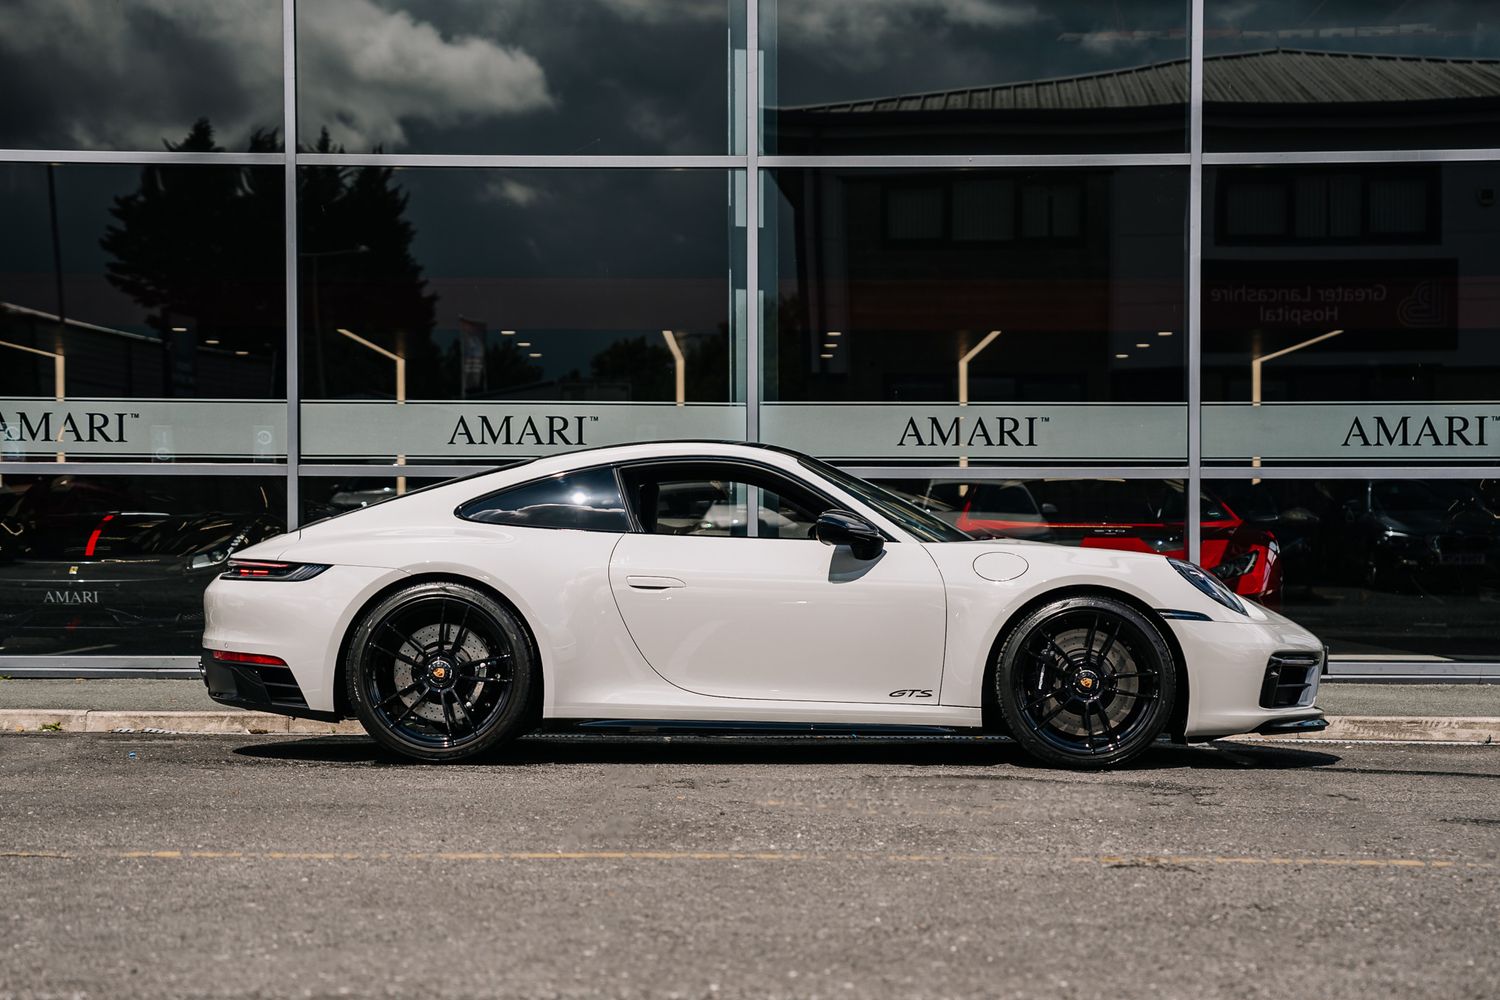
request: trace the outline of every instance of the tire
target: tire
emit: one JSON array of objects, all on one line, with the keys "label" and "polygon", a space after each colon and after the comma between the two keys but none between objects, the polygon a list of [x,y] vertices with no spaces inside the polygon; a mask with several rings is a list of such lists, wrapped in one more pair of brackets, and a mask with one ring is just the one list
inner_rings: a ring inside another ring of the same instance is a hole
[{"label": "tire", "polygon": [[1059,599],[1029,612],[1008,635],[997,655],[994,673],[996,703],[1009,732],[1029,755],[1048,765],[1080,769],[1099,769],[1123,764],[1143,752],[1160,734],[1171,717],[1177,682],[1175,661],[1159,626],[1152,618],[1123,601],[1102,595]]},{"label": "tire", "polygon": [[478,589],[458,583],[432,582],[413,585],[389,595],[361,617],[352,632],[343,666],[349,700],[366,732],[386,749],[426,762],[451,762],[480,754],[523,733],[537,659],[524,625],[514,611]]}]

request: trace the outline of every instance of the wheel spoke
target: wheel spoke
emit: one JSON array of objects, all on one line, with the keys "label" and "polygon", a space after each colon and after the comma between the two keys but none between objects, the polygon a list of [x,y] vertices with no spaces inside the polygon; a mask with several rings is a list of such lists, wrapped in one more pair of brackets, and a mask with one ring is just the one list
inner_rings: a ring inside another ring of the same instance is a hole
[{"label": "wheel spoke", "polygon": [[372,642],[369,647],[373,651],[400,661],[414,667],[420,666],[415,660],[397,651],[392,651],[385,648]]},{"label": "wheel spoke", "polygon": [[437,642],[437,649],[440,654],[443,651],[446,637],[446,612],[448,603],[446,599],[439,599],[439,616]]},{"label": "wheel spoke", "polygon": [[386,622],[383,626],[400,640],[397,646],[397,650],[410,646],[414,649],[420,651],[422,647],[419,643],[415,642],[412,636],[406,634],[397,629],[392,623]]},{"label": "wheel spoke", "polygon": [[1087,751],[1093,754],[1094,732],[1091,720],[1092,710],[1092,704],[1085,702],[1082,710],[1081,719],[1086,731],[1086,737],[1085,744]]},{"label": "wheel spoke", "polygon": [[495,675],[483,675],[455,674],[456,680],[480,683],[508,683],[512,678]]},{"label": "wheel spoke", "polygon": [[1070,655],[1059,646],[1054,637],[1049,635],[1046,642],[1055,653],[1059,657],[1070,666],[1077,666]]},{"label": "wheel spoke", "polygon": [[1093,644],[1099,620],[1099,616],[1095,615],[1091,621],[1085,638],[1083,655],[1084,665],[1088,666],[1093,650]]},{"label": "wheel spoke", "polygon": [[450,738],[454,735],[454,730],[456,723],[452,710],[451,703],[448,697],[449,691],[443,691],[440,696],[444,719],[445,728]]},{"label": "wheel spoke", "polygon": [[455,638],[450,648],[451,653],[456,656],[467,634],[466,624],[472,606],[466,602],[464,605],[464,613],[460,620]]},{"label": "wheel spoke", "polygon": [[465,726],[471,731],[477,728],[473,718],[467,707],[463,703],[461,699],[455,691],[453,703],[456,710],[462,713]]},{"label": "wheel spoke", "polygon": [[1098,655],[1098,661],[1102,663],[1106,662],[1109,651],[1111,650],[1118,636],[1123,623],[1120,619],[1116,619],[1114,628],[1107,637]]},{"label": "wheel spoke", "polygon": [[1029,713],[1034,711],[1039,708],[1048,700],[1059,695],[1065,689],[1059,688],[1049,689],[1038,698],[1028,703],[1024,706],[1024,710]]},{"label": "wheel spoke", "polygon": [[422,704],[430,693],[430,688],[424,688],[417,699],[410,703],[402,713],[394,719],[392,724],[398,726]]},{"label": "wheel spoke", "polygon": [[1070,702],[1066,700],[1059,699],[1058,704],[1050,711],[1045,715],[1036,720],[1036,724],[1040,727],[1047,723],[1065,709]]},{"label": "wheel spoke", "polygon": [[1103,729],[1101,737],[1106,746],[1114,747],[1115,743],[1111,736],[1113,731],[1108,716],[1104,711],[1101,705],[1095,704],[1093,707],[1101,722]]},{"label": "wheel spoke", "polygon": [[379,703],[379,707],[384,709],[393,702],[401,700],[408,694],[416,690],[422,686],[420,681],[414,682],[403,689],[389,696]]}]

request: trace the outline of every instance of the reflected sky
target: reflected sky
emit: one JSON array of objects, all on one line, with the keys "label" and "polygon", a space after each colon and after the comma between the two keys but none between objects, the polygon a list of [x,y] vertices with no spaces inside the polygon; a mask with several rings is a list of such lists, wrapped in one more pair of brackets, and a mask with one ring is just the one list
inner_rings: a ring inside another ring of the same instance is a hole
[{"label": "reflected sky", "polygon": [[303,145],[312,145],[326,126],[334,143],[350,151],[475,152],[561,154],[713,154],[728,152],[729,31],[743,21],[742,4],[720,0],[567,0],[509,0],[505,3],[451,2],[447,0],[316,0],[299,4],[299,128]]},{"label": "reflected sky", "polygon": [[177,140],[196,119],[208,116],[218,128],[220,145],[230,150],[245,150],[255,129],[280,130],[282,113],[280,0],[148,0],[5,0],[0,12],[0,146],[18,148],[161,150],[164,140]]}]

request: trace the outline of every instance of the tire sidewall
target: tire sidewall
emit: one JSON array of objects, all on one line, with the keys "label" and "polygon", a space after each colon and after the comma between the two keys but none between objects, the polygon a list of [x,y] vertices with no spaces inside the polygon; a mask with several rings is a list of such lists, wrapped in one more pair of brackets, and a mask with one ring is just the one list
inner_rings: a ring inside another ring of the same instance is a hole
[{"label": "tire sidewall", "polygon": [[[451,582],[436,581],[411,585],[389,595],[360,616],[352,632],[342,667],[348,700],[365,731],[385,749],[426,762],[448,762],[473,757],[522,734],[537,660],[533,644],[518,615],[510,608],[478,588]],[[363,654],[377,627],[393,612],[415,600],[442,597],[467,601],[493,619],[507,638],[512,652],[513,675],[509,696],[500,718],[491,723],[480,737],[456,747],[436,748],[410,742],[384,724],[366,693],[366,658]]]},{"label": "tire sidewall", "polygon": [[[1027,613],[1008,633],[998,652],[993,673],[994,695],[1002,719],[1010,734],[1029,755],[1049,765],[1080,769],[1098,769],[1120,765],[1138,756],[1156,740],[1171,718],[1177,695],[1177,664],[1161,628],[1148,614],[1121,600],[1101,595],[1063,598],[1049,602]],[[1012,681],[1025,640],[1039,624],[1061,613],[1079,610],[1105,612],[1119,616],[1139,629],[1157,660],[1159,697],[1152,704],[1153,717],[1117,749],[1088,755],[1069,753],[1044,740],[1034,732],[1025,718]]]}]

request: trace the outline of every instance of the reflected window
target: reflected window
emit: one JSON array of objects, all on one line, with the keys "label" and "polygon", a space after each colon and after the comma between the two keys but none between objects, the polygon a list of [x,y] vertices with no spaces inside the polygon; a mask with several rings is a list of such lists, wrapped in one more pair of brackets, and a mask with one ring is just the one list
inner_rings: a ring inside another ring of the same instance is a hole
[{"label": "reflected window", "polygon": [[457,512],[459,517],[484,523],[525,527],[617,532],[630,531],[630,524],[614,469],[610,467],[552,477],[541,481],[510,488],[462,505]]},{"label": "reflected window", "polygon": [[910,171],[781,168],[772,170],[762,268],[767,288],[766,398],[771,402],[810,401],[911,403],[1046,402],[1176,402],[1185,399],[1184,351],[1186,170],[1167,168]]},{"label": "reflected window", "polygon": [[1500,597],[1500,480],[1310,479],[1219,480],[1206,485],[1264,535],[1274,539],[1285,574],[1284,611],[1330,643],[1333,656],[1357,660],[1489,660],[1500,641],[1500,618],[1493,610]]},{"label": "reflected window", "polygon": [[1491,0],[1431,0],[1417,10],[1402,0],[1298,0],[1273,4],[1248,4],[1211,0],[1205,4],[1204,145],[1209,151],[1407,149],[1492,146],[1500,120],[1500,41]]},{"label": "reflected window", "polygon": [[285,482],[283,478],[201,477],[86,477],[68,474],[55,476],[6,476],[0,516],[0,654],[197,655],[204,626],[202,594],[232,553],[285,531]]},{"label": "reflected window", "polygon": [[803,486],[768,471],[730,463],[656,465],[623,469],[627,492],[646,533],[716,537],[749,537],[751,516],[757,519],[756,538],[810,539],[819,514],[838,505]]},{"label": "reflected window", "polygon": [[762,0],[760,36],[765,52],[762,87],[766,106],[766,152],[779,154],[992,153],[1186,150],[1188,4],[1179,0],[1149,0],[1123,5],[1074,0],[1031,6],[992,0],[953,4],[929,2],[853,4],[843,0]]}]

